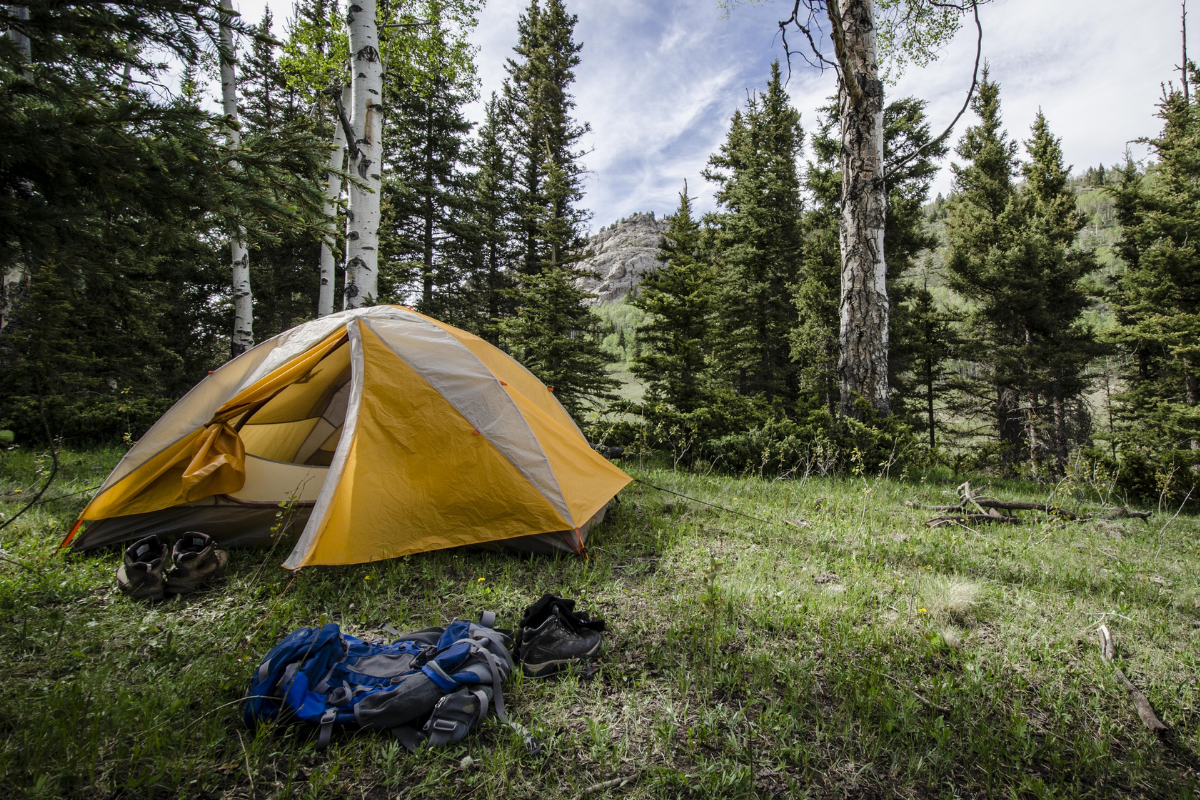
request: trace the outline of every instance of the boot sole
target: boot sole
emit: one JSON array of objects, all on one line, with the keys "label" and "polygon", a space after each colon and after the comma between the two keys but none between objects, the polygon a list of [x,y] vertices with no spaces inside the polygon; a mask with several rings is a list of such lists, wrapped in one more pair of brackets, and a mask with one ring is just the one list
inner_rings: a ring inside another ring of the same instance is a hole
[{"label": "boot sole", "polygon": [[587,664],[591,662],[600,648],[601,642],[597,642],[596,646],[589,652],[580,656],[535,663],[524,662],[522,666],[524,674],[528,677],[535,678],[548,677],[574,664]]},{"label": "boot sole", "polygon": [[222,575],[191,583],[173,585],[169,583],[165,586],[164,593],[168,596],[173,596],[177,595],[188,594],[208,585],[219,582],[224,580],[226,576]]},{"label": "boot sole", "polygon": [[134,600],[151,600],[155,601],[163,599],[165,591],[161,589],[157,591],[145,591],[141,590],[133,591],[128,591],[122,588],[122,592],[128,597]]}]

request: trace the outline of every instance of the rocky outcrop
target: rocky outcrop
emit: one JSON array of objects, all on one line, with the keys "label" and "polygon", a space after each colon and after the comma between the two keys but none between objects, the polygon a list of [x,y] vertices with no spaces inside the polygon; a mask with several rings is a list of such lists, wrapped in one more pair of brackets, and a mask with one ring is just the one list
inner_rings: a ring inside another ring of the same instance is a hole
[{"label": "rocky outcrop", "polygon": [[668,227],[668,221],[656,219],[653,213],[632,215],[590,237],[586,246],[591,255],[577,263],[577,270],[586,273],[595,273],[598,277],[587,274],[578,279],[577,286],[597,296],[590,303],[595,304],[610,303],[625,297],[640,283],[644,275],[660,266],[657,256],[662,234]]}]

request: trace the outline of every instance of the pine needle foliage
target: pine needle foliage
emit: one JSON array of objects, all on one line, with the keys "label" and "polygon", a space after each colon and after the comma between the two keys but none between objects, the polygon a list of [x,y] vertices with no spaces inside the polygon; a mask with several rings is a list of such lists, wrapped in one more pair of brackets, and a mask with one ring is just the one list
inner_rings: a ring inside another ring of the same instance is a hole
[{"label": "pine needle foliage", "polygon": [[693,215],[685,183],[677,210],[668,219],[669,225],[662,238],[659,255],[662,266],[645,277],[632,304],[651,316],[637,331],[640,353],[633,365],[633,373],[648,383],[647,400],[663,402],[684,413],[692,412],[707,402],[711,382],[714,315],[716,308],[716,272],[702,249],[703,231]]},{"label": "pine needle foliage", "polygon": [[1172,482],[1167,476],[1175,476],[1176,487],[1196,483],[1192,465],[1200,462],[1200,276],[1200,214],[1200,110],[1179,91],[1166,91],[1158,110],[1164,127],[1158,136],[1148,140],[1156,163],[1144,174],[1128,159],[1115,185],[1110,186],[1122,235],[1116,247],[1125,267],[1110,298],[1117,310],[1118,325],[1110,337],[1129,356],[1122,378],[1126,389],[1117,397],[1118,437],[1124,457],[1148,463],[1162,474],[1161,486],[1147,485],[1150,494]]}]

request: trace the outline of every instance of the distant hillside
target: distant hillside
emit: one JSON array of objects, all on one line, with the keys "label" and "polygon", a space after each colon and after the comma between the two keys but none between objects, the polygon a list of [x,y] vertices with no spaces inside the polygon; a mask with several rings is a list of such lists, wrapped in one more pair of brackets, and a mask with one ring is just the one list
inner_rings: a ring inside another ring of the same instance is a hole
[{"label": "distant hillside", "polygon": [[597,296],[591,302],[595,305],[612,303],[623,299],[639,284],[646,273],[658,267],[657,253],[662,234],[668,227],[666,220],[658,220],[653,212],[630,215],[590,237],[586,249],[592,254],[578,263],[577,268],[581,273],[589,273],[578,280],[576,285]]}]

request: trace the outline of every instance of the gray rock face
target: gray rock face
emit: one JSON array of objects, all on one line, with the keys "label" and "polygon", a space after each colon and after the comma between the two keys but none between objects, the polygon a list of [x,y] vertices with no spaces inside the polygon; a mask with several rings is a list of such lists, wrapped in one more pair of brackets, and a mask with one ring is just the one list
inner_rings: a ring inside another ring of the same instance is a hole
[{"label": "gray rock face", "polygon": [[597,296],[588,303],[595,304],[610,303],[625,297],[640,283],[644,275],[660,266],[657,256],[662,234],[668,227],[668,221],[656,219],[653,213],[633,215],[590,237],[587,245],[592,255],[577,263],[577,269],[582,272],[599,274],[598,278],[586,274],[576,281],[578,287]]}]

